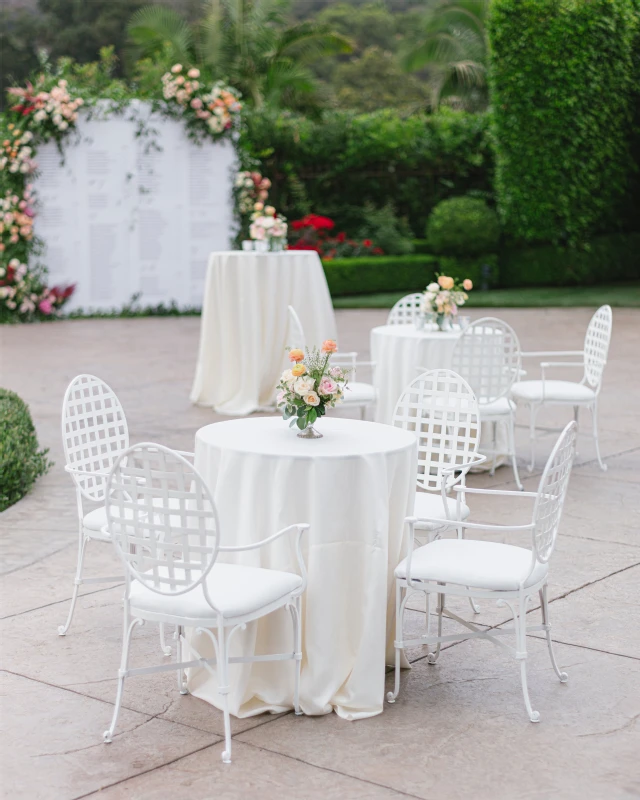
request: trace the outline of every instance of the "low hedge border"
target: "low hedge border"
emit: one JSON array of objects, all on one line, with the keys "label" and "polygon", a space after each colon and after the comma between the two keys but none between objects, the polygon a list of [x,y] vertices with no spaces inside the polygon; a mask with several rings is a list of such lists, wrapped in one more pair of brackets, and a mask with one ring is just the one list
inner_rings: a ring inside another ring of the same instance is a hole
[{"label": "low hedge border", "polygon": [[33,486],[37,478],[46,473],[53,463],[47,459],[48,449],[39,450],[35,428],[28,407],[20,397],[11,391],[0,388],[0,512],[4,510],[22,498]]},{"label": "low hedge border", "polygon": [[365,294],[399,291],[422,291],[432,279],[437,271],[460,279],[469,278],[473,281],[475,286],[480,286],[485,280],[490,286],[496,282],[498,270],[498,257],[492,254],[482,257],[467,259],[421,254],[414,254],[405,256],[385,256],[350,258],[322,261],[330,292],[333,297],[348,295]]}]

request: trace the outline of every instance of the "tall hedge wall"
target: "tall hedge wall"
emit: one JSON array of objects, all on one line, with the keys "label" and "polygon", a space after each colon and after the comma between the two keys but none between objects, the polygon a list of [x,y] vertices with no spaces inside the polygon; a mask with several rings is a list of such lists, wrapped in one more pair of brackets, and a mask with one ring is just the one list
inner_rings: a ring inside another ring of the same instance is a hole
[{"label": "tall hedge wall", "polygon": [[348,231],[357,230],[363,220],[363,206],[368,201],[379,207],[393,201],[398,214],[407,217],[415,235],[424,236],[425,222],[433,206],[442,199],[472,191],[488,195],[492,192],[493,165],[488,132],[488,117],[484,114],[468,114],[446,110],[435,115],[418,114],[402,117],[394,110],[387,109],[372,113],[327,112],[321,119],[312,119],[288,113],[256,112],[247,115],[241,142],[247,153],[260,159],[265,173],[275,182],[269,198],[291,220],[310,212],[328,215]]},{"label": "tall hedge wall", "polygon": [[599,232],[634,223],[626,216],[624,199],[634,167],[630,154],[633,77],[633,42],[638,23],[637,3],[633,0],[493,0],[489,20],[491,51],[491,81],[496,158],[495,190],[506,233],[522,240],[575,244]]}]

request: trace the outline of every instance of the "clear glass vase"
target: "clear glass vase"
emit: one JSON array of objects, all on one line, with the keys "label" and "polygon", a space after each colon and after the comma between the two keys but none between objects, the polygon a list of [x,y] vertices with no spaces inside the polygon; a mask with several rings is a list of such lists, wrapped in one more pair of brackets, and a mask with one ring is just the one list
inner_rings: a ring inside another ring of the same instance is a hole
[{"label": "clear glass vase", "polygon": [[439,331],[452,331],[452,316],[449,314],[436,314],[436,321]]},{"label": "clear glass vase", "polygon": [[282,238],[272,238],[270,241],[270,250],[273,252],[283,252],[286,248],[286,240]]}]

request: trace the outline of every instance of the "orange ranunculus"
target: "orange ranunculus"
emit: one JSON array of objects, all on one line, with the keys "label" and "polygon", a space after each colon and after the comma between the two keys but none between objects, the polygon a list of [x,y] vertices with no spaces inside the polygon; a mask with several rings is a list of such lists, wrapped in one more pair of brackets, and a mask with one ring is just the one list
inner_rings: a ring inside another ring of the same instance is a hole
[{"label": "orange ranunculus", "polygon": [[454,284],[454,279],[447,276],[441,275],[438,279],[438,283],[443,290],[449,290],[453,288]]},{"label": "orange ranunculus", "polygon": [[304,352],[300,349],[291,349],[289,352],[289,360],[292,362],[301,362],[304,358]]},{"label": "orange ranunculus", "polygon": [[473,289],[473,284],[471,280],[466,278],[463,282],[463,286],[464,290],[469,291]]},{"label": "orange ranunculus", "polygon": [[292,368],[291,372],[295,377],[299,377],[305,374],[307,370],[306,366],[302,363],[298,363]]},{"label": "orange ranunculus", "polygon": [[325,340],[322,345],[322,351],[326,353],[333,353],[337,351],[337,343],[333,340]]}]

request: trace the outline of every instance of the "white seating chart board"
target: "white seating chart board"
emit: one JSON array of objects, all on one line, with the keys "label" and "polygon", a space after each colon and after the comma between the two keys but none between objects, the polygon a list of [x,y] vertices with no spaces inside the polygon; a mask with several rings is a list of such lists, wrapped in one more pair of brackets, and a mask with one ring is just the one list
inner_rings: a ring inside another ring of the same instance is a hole
[{"label": "white seating chart board", "polygon": [[181,123],[149,112],[143,103],[136,103],[136,114],[147,118],[152,135],[136,137],[138,123],[129,115],[89,120],[80,118],[78,125],[79,140],[65,146],[63,160],[54,143],[39,148],[37,156],[39,171],[35,186],[39,204],[33,231],[46,243],[42,260],[49,270],[49,285],[76,283],[76,290],[65,309],[83,308],[100,310],[120,308],[139,292],[141,305],[176,302],[180,306],[201,306],[209,252],[228,249],[234,232],[232,187],[237,164],[232,142],[195,144],[188,139]]}]

